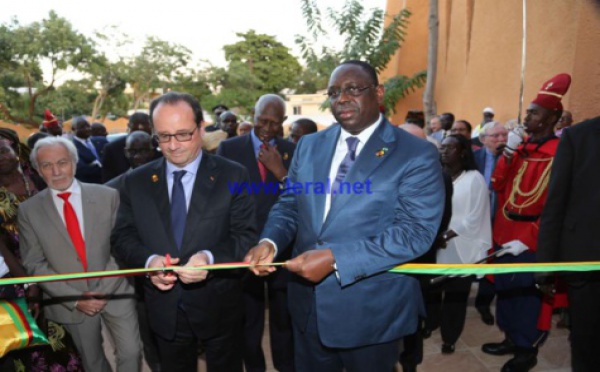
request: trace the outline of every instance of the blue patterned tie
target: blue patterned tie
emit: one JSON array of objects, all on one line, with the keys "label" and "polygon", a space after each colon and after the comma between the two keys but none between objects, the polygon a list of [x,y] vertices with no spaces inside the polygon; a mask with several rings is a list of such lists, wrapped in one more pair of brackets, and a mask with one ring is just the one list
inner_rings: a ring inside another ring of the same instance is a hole
[{"label": "blue patterned tie", "polygon": [[[332,201],[335,195],[340,193],[340,185],[343,181],[346,175],[355,161],[356,155],[356,149],[359,142],[358,137],[350,137],[346,139],[348,150],[346,155],[340,164],[333,184],[331,197]],[[344,192],[349,193],[346,186],[343,191]]]},{"label": "blue patterned tie", "polygon": [[182,179],[186,172],[185,170],[173,172],[174,179],[173,183],[171,199],[171,222],[172,230],[178,249],[181,249],[182,242],[185,228],[187,213],[185,193],[182,182]]}]

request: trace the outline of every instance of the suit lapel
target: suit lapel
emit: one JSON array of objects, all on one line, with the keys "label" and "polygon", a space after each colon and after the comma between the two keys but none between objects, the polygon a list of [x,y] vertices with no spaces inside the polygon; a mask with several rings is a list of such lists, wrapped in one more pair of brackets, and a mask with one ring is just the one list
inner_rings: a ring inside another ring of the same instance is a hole
[{"label": "suit lapel", "polygon": [[202,158],[196,176],[187,215],[186,224],[181,250],[183,251],[189,247],[194,248],[198,246],[198,240],[196,234],[199,232],[200,220],[202,216],[206,215],[208,201],[211,197],[212,191],[219,175],[219,171],[213,158],[208,153],[203,153]]},{"label": "suit lapel", "polygon": [[172,256],[177,257],[178,255],[177,248],[171,227],[170,208],[170,203],[168,189],[166,169],[166,160],[162,158],[154,167],[151,177],[148,181],[151,185],[151,191],[153,195],[152,200],[154,200],[165,230],[165,234],[168,236],[171,243],[167,249]]},{"label": "suit lapel", "polygon": [[[338,124],[336,129],[328,131],[325,136],[319,138],[319,142],[315,145],[315,149],[320,152],[317,154],[312,154],[317,156],[321,155],[321,159],[315,159],[314,172],[313,179],[317,182],[329,183],[332,184],[334,180],[329,180],[329,174],[337,142],[341,132],[341,128]],[[326,193],[320,193],[313,192],[308,193],[308,197],[314,199],[310,202],[315,206],[315,214],[312,219],[314,231],[320,231],[323,225],[324,212],[326,197]]]},{"label": "suit lapel", "polygon": [[[369,139],[361,151],[356,161],[343,181],[351,184],[358,183],[365,183],[368,178],[372,174],[388,159],[392,156],[397,147],[396,137],[390,124],[384,119]],[[352,197],[352,192],[336,195],[332,203],[326,220],[323,229],[325,229],[330,222]]]},{"label": "suit lapel", "polygon": [[74,252],[75,249],[61,217],[55,206],[50,189],[48,188],[42,192],[46,193],[43,197],[42,207],[43,211],[46,215],[45,220],[49,222],[52,226],[65,241]]}]

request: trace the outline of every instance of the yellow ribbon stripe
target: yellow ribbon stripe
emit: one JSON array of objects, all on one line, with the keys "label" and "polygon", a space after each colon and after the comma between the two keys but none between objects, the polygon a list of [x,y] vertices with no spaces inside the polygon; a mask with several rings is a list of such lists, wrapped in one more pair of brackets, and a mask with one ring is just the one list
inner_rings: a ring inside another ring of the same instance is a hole
[{"label": "yellow ribbon stripe", "polygon": [[[588,262],[538,263],[494,264],[404,264],[391,269],[390,272],[409,274],[454,275],[470,275],[503,274],[526,272],[550,272],[571,271],[576,272],[600,270],[600,262]],[[105,271],[70,273],[54,275],[8,278],[0,279],[0,285],[8,285],[30,283],[38,283],[59,281],[87,279],[120,276],[142,275],[160,271],[171,271],[184,269],[180,266],[170,266],[159,269],[155,268],[130,269]],[[195,267],[186,267],[185,270],[213,270],[242,269],[252,267],[247,262],[208,265]],[[263,266],[285,266],[285,262],[279,262]]]}]

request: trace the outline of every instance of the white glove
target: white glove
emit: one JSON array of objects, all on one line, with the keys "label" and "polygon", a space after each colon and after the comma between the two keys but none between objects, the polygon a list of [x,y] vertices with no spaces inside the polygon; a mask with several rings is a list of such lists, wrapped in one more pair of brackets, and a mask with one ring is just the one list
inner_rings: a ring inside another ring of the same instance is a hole
[{"label": "white glove", "polygon": [[526,251],[529,249],[524,243],[519,240],[515,240],[508,242],[501,246],[506,249],[497,255],[498,257],[502,256],[506,254],[512,254],[513,256],[517,256]]},{"label": "white glove", "polygon": [[515,150],[516,151],[518,147],[523,141],[524,136],[522,132],[519,128],[515,128],[508,133],[508,137],[504,153],[511,157]]}]

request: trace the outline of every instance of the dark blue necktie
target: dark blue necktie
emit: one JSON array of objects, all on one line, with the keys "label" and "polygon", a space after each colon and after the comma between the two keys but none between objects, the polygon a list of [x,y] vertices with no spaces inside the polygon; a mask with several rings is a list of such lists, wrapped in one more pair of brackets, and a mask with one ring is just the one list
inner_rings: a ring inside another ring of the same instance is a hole
[{"label": "dark blue necktie", "polygon": [[349,192],[348,187],[344,187],[341,191],[340,185],[343,181],[346,175],[355,161],[356,155],[356,149],[359,142],[358,137],[350,137],[346,139],[348,151],[341,163],[340,163],[332,189],[332,193],[331,197],[332,201],[335,195],[340,193],[340,191],[347,193]]},{"label": "dark blue necktie", "polygon": [[187,213],[185,194],[184,188],[182,183],[182,179],[186,172],[185,170],[172,172],[174,176],[171,199],[171,224],[173,233],[178,249],[182,248],[181,247],[185,228]]}]

